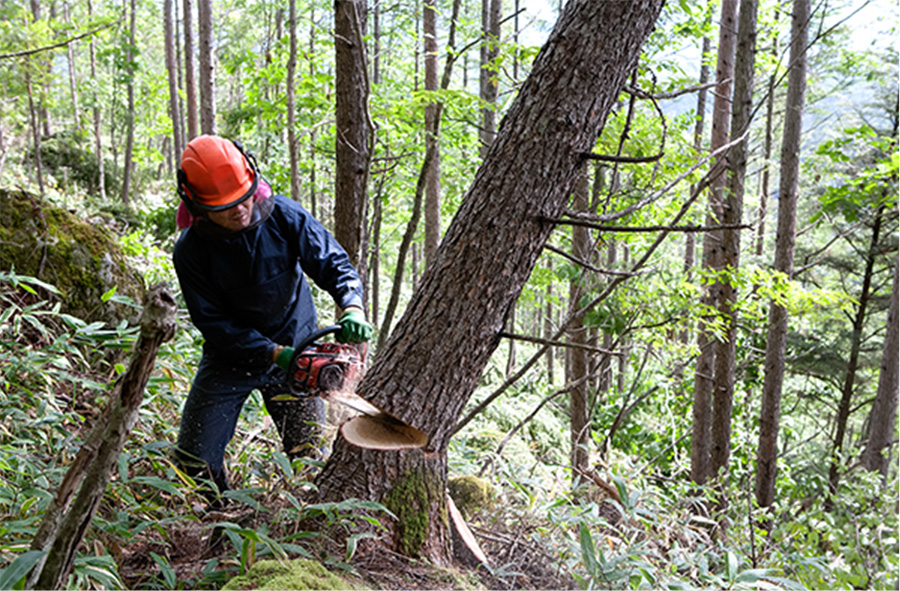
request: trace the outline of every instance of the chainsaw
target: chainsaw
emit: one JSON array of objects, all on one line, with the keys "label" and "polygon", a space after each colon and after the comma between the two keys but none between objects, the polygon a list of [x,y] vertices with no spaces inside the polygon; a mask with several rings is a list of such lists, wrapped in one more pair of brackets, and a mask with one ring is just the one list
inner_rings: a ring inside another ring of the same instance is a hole
[{"label": "chainsaw", "polygon": [[333,325],[316,331],[298,345],[289,365],[288,382],[293,395],[302,398],[318,396],[328,400],[338,402],[361,414],[344,422],[341,426],[341,432],[347,441],[354,445],[368,449],[391,450],[423,448],[429,440],[424,433],[380,409],[353,391],[365,372],[367,347],[365,343],[354,345],[317,341],[323,337],[341,331],[341,325]]},{"label": "chainsaw", "polygon": [[292,393],[298,397],[325,396],[329,393],[343,391],[348,384],[352,386],[361,378],[365,370],[366,343],[362,343],[359,347],[353,345],[330,342],[316,342],[321,338],[330,334],[337,333],[343,329],[339,324],[320,329],[314,332],[296,347],[296,352],[290,363],[289,382]]}]

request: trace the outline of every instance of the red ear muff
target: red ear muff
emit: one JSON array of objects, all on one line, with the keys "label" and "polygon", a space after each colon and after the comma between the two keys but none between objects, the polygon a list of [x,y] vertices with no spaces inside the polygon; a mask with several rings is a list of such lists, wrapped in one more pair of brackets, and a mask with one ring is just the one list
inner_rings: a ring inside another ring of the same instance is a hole
[{"label": "red ear muff", "polygon": [[[197,215],[196,207],[194,207],[196,196],[194,193],[193,188],[188,181],[187,176],[183,169],[179,168],[177,171],[177,193],[191,215]],[[187,195],[190,191],[191,196]]]}]

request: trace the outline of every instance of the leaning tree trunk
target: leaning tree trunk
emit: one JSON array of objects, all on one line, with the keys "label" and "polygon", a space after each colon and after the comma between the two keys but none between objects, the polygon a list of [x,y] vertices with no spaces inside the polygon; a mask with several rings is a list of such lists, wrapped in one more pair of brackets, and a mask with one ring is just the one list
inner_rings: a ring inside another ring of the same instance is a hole
[{"label": "leaning tree trunk", "polygon": [[534,65],[458,212],[394,332],[359,388],[360,393],[393,415],[423,430],[431,438],[425,450],[388,452],[359,449],[338,438],[332,456],[316,480],[322,501],[353,497],[384,502],[399,518],[386,523],[392,548],[425,557],[439,564],[448,564],[449,556],[445,487],[447,475],[446,451],[457,421],[499,341],[505,321],[554,227],[546,220],[563,214],[584,157],[592,148],[626,80],[636,65],[642,44],[651,31],[664,0],[636,0],[632,2],[597,2],[593,0],[570,0]]},{"label": "leaning tree trunk", "polygon": [[[806,50],[810,0],[795,0],[792,21],[792,34],[788,90],[782,146],[778,222],[774,269],[792,278],[799,183],[802,118],[805,101],[806,77]],[[756,477],[756,497],[759,507],[769,507],[774,502],[778,435],[780,420],[780,411],[785,362],[786,339],[788,330],[788,313],[786,307],[772,300],[770,304],[766,351]]]}]

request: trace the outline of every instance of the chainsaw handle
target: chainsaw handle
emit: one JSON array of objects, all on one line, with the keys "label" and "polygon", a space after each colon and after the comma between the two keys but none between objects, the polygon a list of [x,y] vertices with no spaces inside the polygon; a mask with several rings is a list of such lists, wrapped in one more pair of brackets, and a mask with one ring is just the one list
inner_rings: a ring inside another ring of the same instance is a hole
[{"label": "chainsaw handle", "polygon": [[342,325],[332,325],[317,330],[312,333],[294,348],[299,353],[315,343],[319,339],[330,334],[337,333],[342,331]]}]

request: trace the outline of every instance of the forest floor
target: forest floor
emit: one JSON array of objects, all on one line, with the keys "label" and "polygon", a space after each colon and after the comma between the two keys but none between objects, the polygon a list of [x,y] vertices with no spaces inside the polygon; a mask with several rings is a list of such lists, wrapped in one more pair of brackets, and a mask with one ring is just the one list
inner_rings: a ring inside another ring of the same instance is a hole
[{"label": "forest floor", "polygon": [[[342,555],[345,550],[341,544],[322,537],[315,538],[314,543],[306,546],[312,555],[320,556],[328,569],[347,583],[347,588],[366,589],[424,589],[439,590],[462,589],[576,589],[575,582],[544,549],[530,540],[528,528],[512,531],[489,530],[478,527],[475,533],[491,567],[468,566],[457,561],[448,569],[392,552],[376,542],[362,544],[353,559],[346,563],[328,558]],[[125,547],[119,548],[113,543],[109,549],[116,557],[121,578],[127,588],[145,588],[159,568],[154,556],[165,556],[181,583],[202,579],[205,566],[214,558],[222,566],[235,566],[235,551],[230,541],[216,525],[225,522],[236,524],[244,528],[257,530],[264,526],[273,527],[273,537],[287,533],[269,522],[271,513],[262,513],[243,504],[220,511],[215,511],[171,522],[163,530],[147,530],[147,536],[139,536]],[[241,585],[232,588],[257,588]],[[324,582],[317,588],[327,588]]]}]

